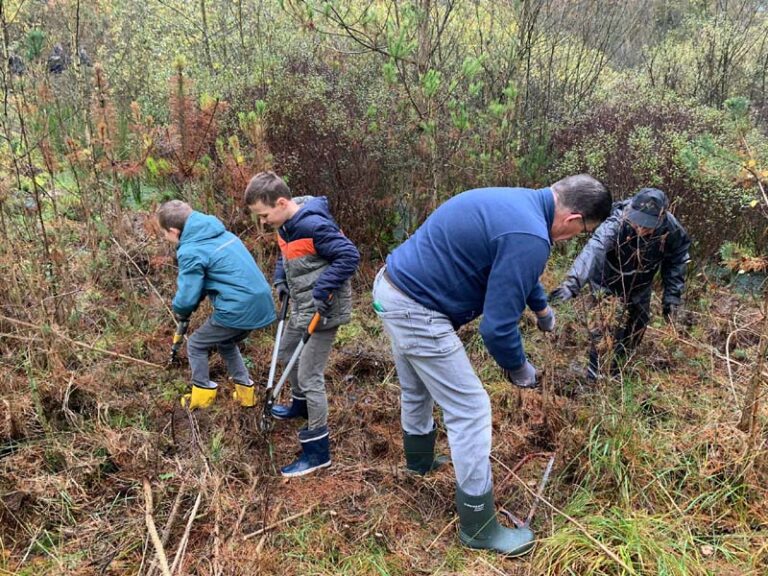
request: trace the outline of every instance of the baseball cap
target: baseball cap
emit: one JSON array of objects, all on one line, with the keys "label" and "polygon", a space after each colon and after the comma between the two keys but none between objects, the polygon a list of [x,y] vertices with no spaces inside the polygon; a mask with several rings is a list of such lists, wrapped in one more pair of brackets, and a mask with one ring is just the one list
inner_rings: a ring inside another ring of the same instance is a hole
[{"label": "baseball cap", "polygon": [[646,228],[656,228],[660,223],[663,215],[668,206],[668,200],[665,194],[661,190],[654,188],[642,188],[631,200],[627,213],[627,218],[636,225]]}]

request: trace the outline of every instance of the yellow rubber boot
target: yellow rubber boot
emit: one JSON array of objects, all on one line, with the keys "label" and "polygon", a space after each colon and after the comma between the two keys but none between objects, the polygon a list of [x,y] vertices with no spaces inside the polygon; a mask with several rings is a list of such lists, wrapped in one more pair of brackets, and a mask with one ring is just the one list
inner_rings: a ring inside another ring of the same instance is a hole
[{"label": "yellow rubber boot", "polygon": [[183,395],[181,398],[181,405],[192,410],[199,408],[205,409],[210,407],[213,403],[216,397],[217,392],[217,388],[203,388],[193,385],[192,386],[191,393]]},{"label": "yellow rubber boot", "polygon": [[242,407],[253,407],[256,403],[254,385],[246,385],[235,383],[235,389],[233,393],[233,398],[238,401]]}]

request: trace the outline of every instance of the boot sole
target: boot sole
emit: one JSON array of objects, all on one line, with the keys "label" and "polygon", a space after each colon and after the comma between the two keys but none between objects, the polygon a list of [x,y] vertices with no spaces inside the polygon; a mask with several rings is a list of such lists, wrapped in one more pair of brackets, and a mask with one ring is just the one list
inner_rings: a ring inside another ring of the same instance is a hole
[{"label": "boot sole", "polygon": [[288,473],[281,471],[281,475],[288,478],[304,476],[320,469],[330,467],[332,462],[329,460],[328,462],[318,465],[314,467],[303,470],[299,472],[292,472]]},{"label": "boot sole", "polygon": [[280,421],[287,420],[304,419],[308,419],[307,417],[303,416],[287,416],[289,417],[278,416],[273,413],[272,416],[275,420],[282,420]]},{"label": "boot sole", "polygon": [[492,551],[509,558],[524,556],[533,550],[536,541],[531,542],[509,552],[504,552],[495,548],[478,545],[473,545],[462,537],[461,531],[460,533],[460,542],[466,547],[476,550],[483,550]]}]

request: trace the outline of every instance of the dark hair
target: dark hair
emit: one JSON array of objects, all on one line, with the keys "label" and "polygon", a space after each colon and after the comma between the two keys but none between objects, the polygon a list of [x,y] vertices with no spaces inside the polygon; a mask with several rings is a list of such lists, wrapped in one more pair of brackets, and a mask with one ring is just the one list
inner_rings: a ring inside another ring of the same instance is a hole
[{"label": "dark hair", "polygon": [[581,214],[585,221],[599,223],[605,220],[610,214],[612,203],[612,195],[602,183],[587,174],[580,174],[563,178],[551,186],[561,204],[572,212]]},{"label": "dark hair", "polygon": [[190,205],[180,200],[171,200],[161,204],[158,208],[156,213],[159,224],[165,231],[174,228],[183,231],[185,223],[192,211]]},{"label": "dark hair", "polygon": [[271,171],[265,171],[257,174],[251,179],[246,188],[245,193],[245,204],[249,206],[257,202],[260,202],[273,208],[279,198],[291,199],[292,197],[290,190],[284,180]]}]

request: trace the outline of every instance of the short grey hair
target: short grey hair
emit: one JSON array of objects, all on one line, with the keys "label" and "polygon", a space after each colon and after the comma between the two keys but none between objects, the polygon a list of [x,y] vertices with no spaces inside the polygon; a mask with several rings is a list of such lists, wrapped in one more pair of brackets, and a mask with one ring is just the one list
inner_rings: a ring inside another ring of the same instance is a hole
[{"label": "short grey hair", "polygon": [[575,213],[581,214],[585,221],[600,223],[606,219],[610,214],[613,201],[610,191],[598,180],[587,174],[579,174],[566,177],[558,181],[551,186],[559,201],[563,206]]},{"label": "short grey hair", "polygon": [[180,200],[171,200],[165,202],[159,206],[156,213],[160,226],[165,230],[169,230],[173,228],[183,231],[184,226],[189,216],[193,210],[189,204]]}]

